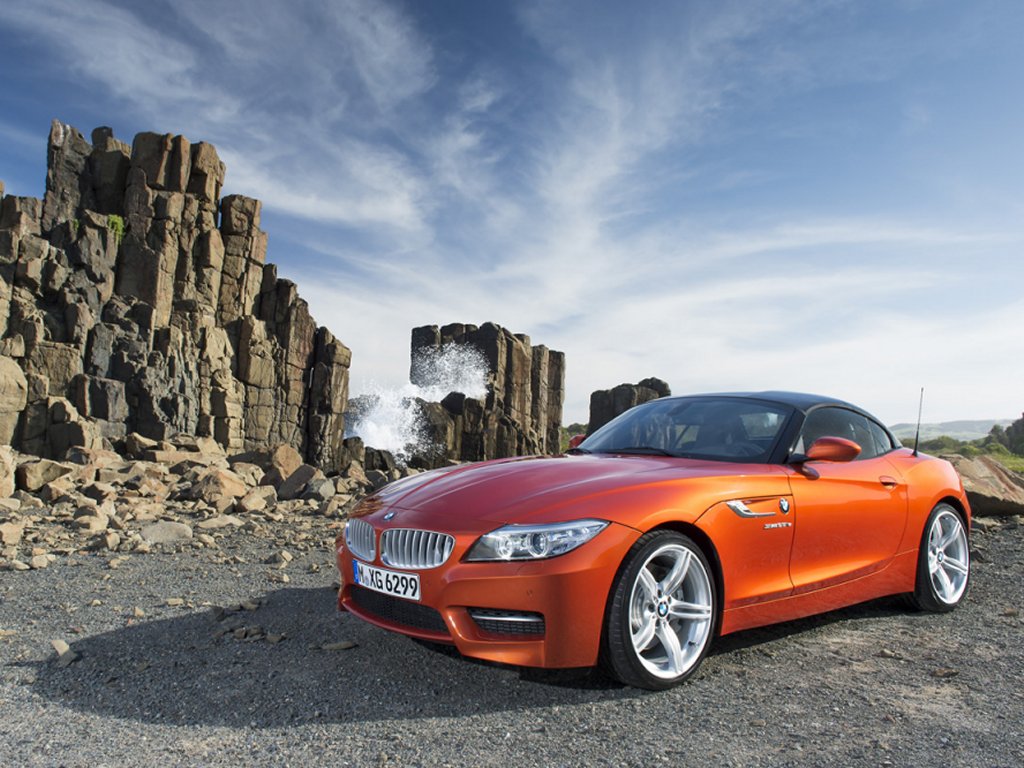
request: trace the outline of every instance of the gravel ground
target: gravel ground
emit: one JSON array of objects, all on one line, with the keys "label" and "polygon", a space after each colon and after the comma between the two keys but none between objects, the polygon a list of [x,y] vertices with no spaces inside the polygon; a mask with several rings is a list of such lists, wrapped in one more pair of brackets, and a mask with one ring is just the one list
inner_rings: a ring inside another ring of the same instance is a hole
[{"label": "gravel ground", "polygon": [[[975,561],[971,592],[962,608],[949,615],[909,614],[892,598],[818,617],[722,638],[695,680],[666,693],[646,693],[620,687],[596,673],[531,671],[480,663],[373,628],[335,610],[329,529],[323,528],[324,550],[297,554],[284,570],[268,564],[276,545],[239,531],[222,540],[222,553],[203,550],[132,556],[113,569],[104,555],[70,556],[41,571],[0,573],[0,764],[13,766],[434,765],[522,766],[721,765],[1019,766],[1024,763],[1024,697],[1020,693],[1023,665],[1024,527],[1011,520],[974,535]],[[50,641],[68,641],[73,653],[58,660]],[[224,553],[242,562],[224,564]]]}]

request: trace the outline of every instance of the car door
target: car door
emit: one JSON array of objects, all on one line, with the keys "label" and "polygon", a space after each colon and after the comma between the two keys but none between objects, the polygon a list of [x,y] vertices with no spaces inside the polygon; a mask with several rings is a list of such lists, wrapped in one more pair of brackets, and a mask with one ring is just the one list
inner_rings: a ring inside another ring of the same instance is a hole
[{"label": "car door", "polygon": [[858,578],[885,567],[895,554],[906,525],[907,509],[906,484],[884,454],[893,446],[881,444],[867,417],[847,409],[829,406],[809,413],[793,453],[801,453],[818,437],[831,436],[854,440],[863,449],[856,460],[847,462],[814,461],[788,467],[795,507],[794,534],[790,571],[795,593],[810,591]]}]

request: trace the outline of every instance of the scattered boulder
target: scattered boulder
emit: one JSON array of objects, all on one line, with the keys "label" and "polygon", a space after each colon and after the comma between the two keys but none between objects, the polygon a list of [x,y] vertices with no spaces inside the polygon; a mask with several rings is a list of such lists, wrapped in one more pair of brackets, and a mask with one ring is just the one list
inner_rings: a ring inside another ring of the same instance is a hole
[{"label": "scattered boulder", "polygon": [[106,531],[110,523],[110,517],[104,512],[93,506],[82,506],[74,513],[74,520],[78,528],[89,534],[96,534]]},{"label": "scattered boulder", "polygon": [[0,542],[5,546],[17,546],[21,541],[24,531],[26,523],[23,521],[0,523]]},{"label": "scattered boulder", "polygon": [[306,486],[301,498],[317,501],[326,501],[336,494],[336,490],[335,481],[326,478],[311,479]]},{"label": "scattered boulder", "polygon": [[8,446],[0,445],[0,498],[6,498],[12,496],[15,490],[16,462],[13,450]]},{"label": "scattered boulder", "polygon": [[278,498],[282,500],[290,500],[299,498],[311,480],[324,478],[323,473],[312,465],[302,464],[292,472],[288,476],[280,485],[277,490]]},{"label": "scattered boulder", "polygon": [[234,505],[235,501],[246,494],[248,489],[244,481],[236,474],[228,470],[214,468],[205,471],[189,490],[189,498],[201,500],[222,511]]},{"label": "scattered boulder", "polygon": [[183,523],[172,521],[159,521],[142,528],[141,537],[149,544],[172,544],[193,539],[193,531],[191,527]]},{"label": "scattered boulder", "polygon": [[22,412],[26,407],[28,400],[28,384],[24,373],[17,361],[9,357],[0,355],[0,444],[8,445],[13,442],[17,425]]},{"label": "scattered boulder", "polygon": [[381,470],[371,470],[366,473],[367,481],[373,491],[380,489],[390,481],[390,476]]},{"label": "scattered boulder", "polygon": [[38,459],[20,464],[16,471],[16,482],[19,489],[32,493],[39,490],[46,484],[75,470],[75,466],[46,459]]},{"label": "scattered boulder", "polygon": [[237,461],[230,464],[231,469],[249,486],[256,486],[260,484],[265,474],[264,470],[259,465],[251,463]]},{"label": "scattered boulder", "polygon": [[45,484],[38,492],[39,497],[44,501],[48,503],[52,503],[73,493],[78,483],[72,473],[68,473],[59,477],[52,481]]},{"label": "scattered boulder", "polygon": [[304,463],[300,454],[291,445],[281,444],[269,451],[263,464],[265,471],[276,470],[282,480],[286,479]]},{"label": "scattered boulder", "polygon": [[64,668],[77,661],[81,658],[80,654],[70,648],[69,644],[65,641],[61,639],[56,639],[51,641],[51,645],[57,655],[56,662],[59,667]]},{"label": "scattered boulder", "polygon": [[232,515],[226,514],[222,514],[199,522],[196,527],[202,530],[214,530],[227,527],[240,527],[244,524],[242,520]]},{"label": "scattered boulder", "polygon": [[952,463],[962,478],[973,513],[977,515],[1017,515],[1024,514],[1024,478],[1008,469],[991,457],[981,456],[972,459],[955,454],[941,456]]},{"label": "scattered boulder", "polygon": [[158,441],[150,439],[137,433],[133,432],[125,438],[125,448],[126,454],[130,457],[142,460],[147,452],[157,450],[159,445]]},{"label": "scattered boulder", "polygon": [[254,512],[266,509],[277,501],[277,492],[273,486],[266,485],[254,488],[247,492],[236,504],[237,511],[242,512]]}]

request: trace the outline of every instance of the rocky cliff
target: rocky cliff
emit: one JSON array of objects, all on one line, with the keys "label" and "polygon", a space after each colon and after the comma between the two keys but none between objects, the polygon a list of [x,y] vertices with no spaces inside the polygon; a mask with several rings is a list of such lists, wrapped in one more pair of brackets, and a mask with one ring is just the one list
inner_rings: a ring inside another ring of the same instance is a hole
[{"label": "rocky cliff", "polygon": [[472,345],[482,354],[487,364],[487,393],[484,399],[467,398],[464,393],[451,393],[439,403],[420,402],[427,436],[426,443],[434,448],[413,458],[421,466],[439,466],[452,460],[472,461],[511,456],[558,452],[564,395],[565,355],[541,345],[532,345],[529,336],[514,333],[491,322],[479,326],[456,323],[440,327],[432,325],[413,328],[411,346],[412,364],[410,378],[413,384],[425,385],[431,382],[421,380],[423,369],[415,363],[421,355],[436,352],[449,345]]},{"label": "rocky cliff", "polygon": [[635,384],[624,383],[607,390],[598,390],[591,393],[590,412],[587,435],[589,435],[614,418],[632,407],[651,400],[672,395],[670,388],[665,381],[652,377]]},{"label": "rocky cliff", "polygon": [[132,432],[162,440],[179,433],[210,437],[229,451],[261,449],[283,443],[293,445],[308,462],[328,471],[341,469],[350,351],[325,328],[317,326],[292,282],[278,278],[275,265],[266,263],[267,236],[260,228],[260,201],[239,195],[220,197],[225,168],[213,146],[177,136],[140,133],[130,146],[114,138],[109,128],[96,129],[90,143],[74,128],[54,121],[49,135],[45,199],[5,196],[0,185],[0,441],[30,453],[62,459],[70,446],[96,447]]}]

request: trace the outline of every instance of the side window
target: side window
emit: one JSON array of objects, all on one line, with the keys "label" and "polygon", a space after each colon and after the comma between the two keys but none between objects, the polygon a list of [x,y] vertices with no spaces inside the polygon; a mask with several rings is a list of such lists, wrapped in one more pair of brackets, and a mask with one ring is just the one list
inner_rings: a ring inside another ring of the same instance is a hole
[{"label": "side window", "polygon": [[794,451],[801,454],[817,439],[827,436],[848,439],[858,444],[862,449],[857,460],[873,458],[890,449],[887,445],[892,446],[887,437],[880,446],[872,429],[872,422],[859,414],[839,407],[824,407],[811,412],[803,425],[800,436]]},{"label": "side window", "polygon": [[885,429],[875,422],[869,420],[868,424],[877,446],[879,454],[883,454],[892,450],[896,447]]}]

